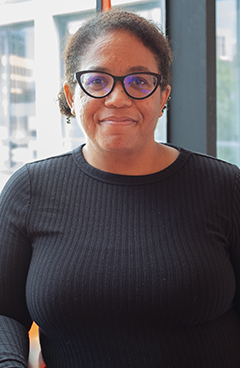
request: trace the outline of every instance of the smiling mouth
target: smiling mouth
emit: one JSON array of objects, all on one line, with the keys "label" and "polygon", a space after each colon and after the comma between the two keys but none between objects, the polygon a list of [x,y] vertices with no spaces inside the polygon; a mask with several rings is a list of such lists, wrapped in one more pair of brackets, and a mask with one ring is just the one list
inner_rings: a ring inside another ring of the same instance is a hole
[{"label": "smiling mouth", "polygon": [[120,126],[125,126],[135,124],[136,122],[135,120],[129,117],[123,116],[124,117],[119,117],[109,116],[111,117],[107,117],[101,120],[100,119],[100,123],[107,124],[107,125]]}]

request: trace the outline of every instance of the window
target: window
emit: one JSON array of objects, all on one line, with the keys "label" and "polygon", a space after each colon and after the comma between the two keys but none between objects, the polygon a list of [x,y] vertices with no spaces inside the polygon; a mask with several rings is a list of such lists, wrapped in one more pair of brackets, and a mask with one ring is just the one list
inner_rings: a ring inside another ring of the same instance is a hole
[{"label": "window", "polygon": [[217,73],[217,156],[220,158],[236,164],[240,166],[240,82],[240,25],[239,10],[240,4],[239,0],[216,0],[216,19]]},{"label": "window", "polygon": [[14,25],[7,27],[0,27],[0,125],[0,148],[1,154],[0,165],[0,169],[2,177],[10,174],[24,163],[34,159],[36,155],[35,140],[36,142],[36,128],[34,124],[35,108],[35,92],[34,69],[34,46],[33,42],[34,36],[34,30],[33,23],[25,23],[27,24]]},{"label": "window", "polygon": [[10,4],[24,2],[31,1],[29,0],[0,0],[0,5],[6,4]]}]

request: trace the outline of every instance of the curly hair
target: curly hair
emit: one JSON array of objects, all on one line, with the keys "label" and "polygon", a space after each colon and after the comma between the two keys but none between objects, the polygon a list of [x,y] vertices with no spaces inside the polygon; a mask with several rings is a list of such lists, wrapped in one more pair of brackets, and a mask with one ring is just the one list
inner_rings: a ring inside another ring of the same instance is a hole
[{"label": "curly hair", "polygon": [[[171,80],[171,72],[172,52],[168,40],[164,35],[161,29],[151,21],[145,19],[132,12],[126,11],[119,9],[112,9],[107,12],[100,13],[86,20],[81,27],[77,30],[75,34],[70,37],[67,43],[63,56],[65,64],[65,79],[74,91],[75,85],[75,73],[78,69],[82,58],[87,52],[89,48],[100,36],[116,30],[123,30],[127,31],[139,39],[154,55],[156,59],[159,71],[163,78],[161,85],[162,89],[164,90]],[[72,117],[71,111],[66,100],[63,88],[62,88],[59,93],[58,97],[60,112],[67,117]]]}]

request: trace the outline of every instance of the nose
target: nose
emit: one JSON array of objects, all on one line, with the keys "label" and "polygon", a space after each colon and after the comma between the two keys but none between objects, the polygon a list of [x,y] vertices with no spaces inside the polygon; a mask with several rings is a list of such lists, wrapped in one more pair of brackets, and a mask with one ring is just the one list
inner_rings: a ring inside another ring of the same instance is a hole
[{"label": "nose", "polygon": [[105,97],[105,106],[110,107],[112,107],[113,106],[118,108],[123,107],[130,107],[132,104],[132,99],[126,94],[120,81],[117,81],[112,91],[109,95]]}]

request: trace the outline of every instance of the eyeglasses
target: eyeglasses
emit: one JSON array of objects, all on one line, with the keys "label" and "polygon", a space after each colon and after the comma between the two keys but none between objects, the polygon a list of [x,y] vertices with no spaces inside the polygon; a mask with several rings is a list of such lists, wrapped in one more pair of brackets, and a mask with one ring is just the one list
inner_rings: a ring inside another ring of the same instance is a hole
[{"label": "eyeglasses", "polygon": [[120,81],[126,94],[130,97],[139,100],[144,99],[150,96],[154,93],[158,86],[162,81],[162,76],[159,74],[148,72],[143,72],[135,73],[117,77],[108,73],[94,71],[88,70],[90,71],[82,71],[76,72],[75,77],[83,91],[88,95],[93,98],[103,98],[107,96],[112,92],[117,81]]}]

